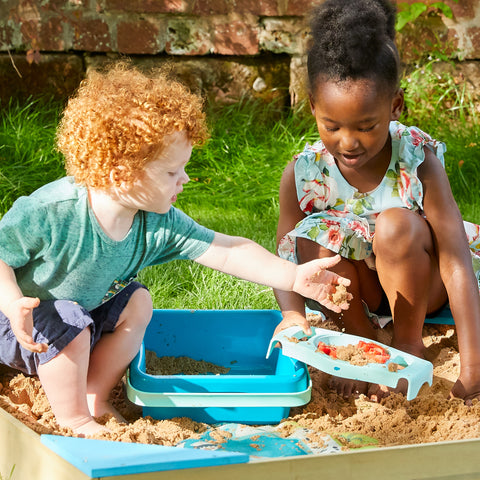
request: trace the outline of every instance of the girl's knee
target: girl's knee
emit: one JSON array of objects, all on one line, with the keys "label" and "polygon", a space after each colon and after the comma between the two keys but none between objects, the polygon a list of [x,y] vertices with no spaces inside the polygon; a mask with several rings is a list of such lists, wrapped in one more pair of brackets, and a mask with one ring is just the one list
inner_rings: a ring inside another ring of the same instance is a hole
[{"label": "girl's knee", "polygon": [[426,220],[418,213],[407,209],[399,208],[391,208],[383,212],[377,217],[375,229],[374,242],[374,251],[377,256],[386,251],[390,254],[393,252],[412,252],[412,249],[422,248],[427,249],[431,247],[432,243],[432,236]]}]

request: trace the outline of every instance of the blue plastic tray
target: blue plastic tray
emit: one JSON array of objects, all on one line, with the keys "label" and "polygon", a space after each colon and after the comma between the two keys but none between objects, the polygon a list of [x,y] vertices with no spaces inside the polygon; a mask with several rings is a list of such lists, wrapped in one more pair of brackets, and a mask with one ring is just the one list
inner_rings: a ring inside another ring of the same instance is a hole
[{"label": "blue plastic tray", "polygon": [[[307,404],[311,396],[311,383],[307,368],[303,362],[284,356],[277,348],[267,360],[265,353],[276,325],[281,321],[281,313],[275,310],[155,310],[152,320],[146,332],[140,351],[131,363],[127,376],[127,395],[130,400],[143,407],[143,414],[158,419],[186,416],[207,423],[234,422],[250,424],[260,424],[277,423],[288,416],[290,407]],[[159,356],[184,356],[213,363],[230,369],[226,375],[150,375],[145,372],[145,350],[152,350]]]}]

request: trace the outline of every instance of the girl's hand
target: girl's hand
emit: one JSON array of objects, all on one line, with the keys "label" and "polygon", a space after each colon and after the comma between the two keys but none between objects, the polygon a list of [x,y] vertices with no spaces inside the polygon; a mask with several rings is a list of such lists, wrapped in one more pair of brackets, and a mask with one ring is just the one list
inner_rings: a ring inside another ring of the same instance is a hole
[{"label": "girl's hand", "polygon": [[284,314],[283,319],[277,326],[273,334],[273,336],[285,329],[293,326],[297,326],[301,327],[305,335],[309,336],[313,333],[305,316],[297,312],[289,312]]},{"label": "girl's hand", "polygon": [[337,256],[318,259],[304,264],[298,265],[296,279],[292,290],[303,296],[317,301],[325,307],[337,313],[349,308],[349,300],[353,297],[349,293],[347,299],[344,303],[339,305],[332,303],[331,296],[336,290],[336,286],[341,284],[347,287],[351,283],[349,279],[342,277],[332,271],[326,270],[337,264],[341,259],[340,255],[335,255]]},{"label": "girl's hand", "polygon": [[32,311],[39,305],[40,301],[38,298],[23,297],[12,302],[9,306],[8,311],[3,313],[9,318],[12,330],[21,346],[28,350],[38,353],[42,353],[48,351],[48,345],[44,343],[36,343],[33,339],[32,335],[33,329],[33,318]]}]

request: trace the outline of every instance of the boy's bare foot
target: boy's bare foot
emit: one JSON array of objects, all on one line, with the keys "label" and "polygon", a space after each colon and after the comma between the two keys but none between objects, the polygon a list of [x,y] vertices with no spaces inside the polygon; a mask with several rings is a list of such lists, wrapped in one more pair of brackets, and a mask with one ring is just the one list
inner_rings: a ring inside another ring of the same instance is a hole
[{"label": "boy's bare foot", "polygon": [[92,416],[98,418],[104,415],[109,414],[113,416],[119,423],[128,423],[118,410],[112,406],[110,402],[106,401],[98,401],[95,397],[95,395],[87,395],[87,400],[90,412]]},{"label": "boy's bare foot", "polygon": [[72,429],[76,434],[87,437],[102,433],[110,431],[109,429],[102,425],[92,419],[81,425],[76,427],[72,427]]}]

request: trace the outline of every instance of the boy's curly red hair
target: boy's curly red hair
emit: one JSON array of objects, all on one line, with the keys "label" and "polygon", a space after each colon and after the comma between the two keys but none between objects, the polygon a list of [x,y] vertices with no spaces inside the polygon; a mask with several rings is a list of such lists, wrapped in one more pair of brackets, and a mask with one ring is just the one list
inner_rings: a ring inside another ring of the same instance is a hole
[{"label": "boy's curly red hair", "polygon": [[170,78],[165,70],[154,69],[147,75],[126,62],[119,62],[104,72],[92,70],[81,83],[75,95],[69,99],[57,131],[57,146],[64,156],[68,175],[72,175],[77,183],[90,187],[104,189],[122,184],[130,185],[152,155],[164,147],[166,136],[179,131],[184,131],[195,146],[203,143],[208,137],[205,115],[202,109],[202,100],[177,81]]}]

